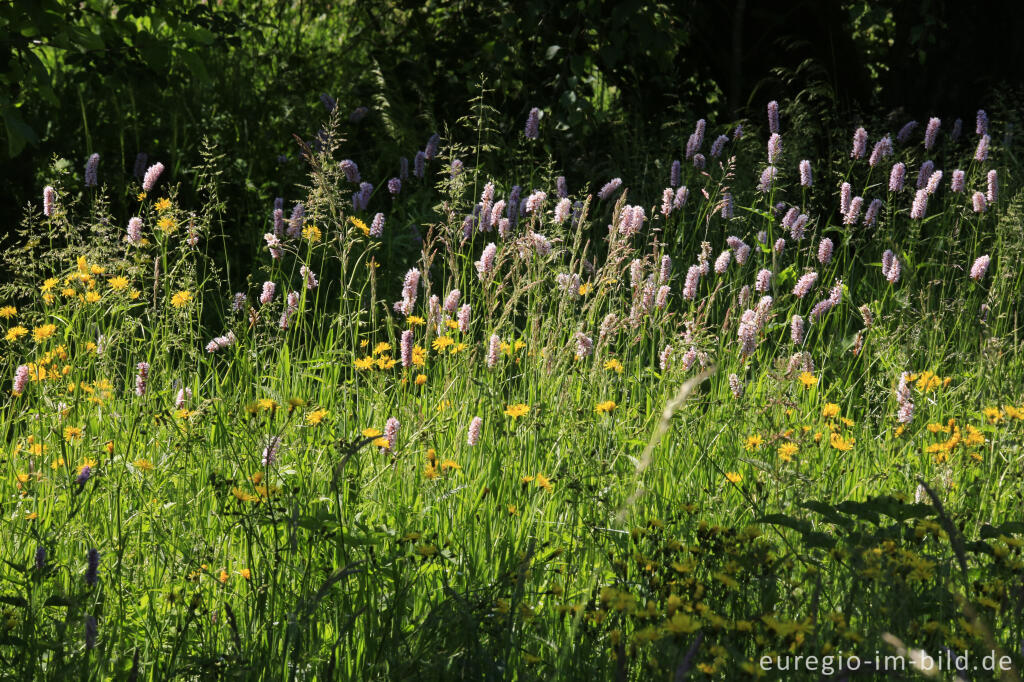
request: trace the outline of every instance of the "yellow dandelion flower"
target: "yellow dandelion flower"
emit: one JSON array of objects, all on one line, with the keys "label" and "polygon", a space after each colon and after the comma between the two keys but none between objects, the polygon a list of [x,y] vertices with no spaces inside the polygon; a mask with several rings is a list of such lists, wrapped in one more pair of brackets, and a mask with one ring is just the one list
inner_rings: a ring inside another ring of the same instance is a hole
[{"label": "yellow dandelion flower", "polygon": [[64,428],[63,433],[64,440],[68,442],[74,442],[82,439],[84,432],[81,427],[68,426]]},{"label": "yellow dandelion flower", "polygon": [[416,386],[420,386],[424,385],[427,381],[427,376],[421,373],[417,375],[414,382]]},{"label": "yellow dandelion flower", "polygon": [[319,228],[312,224],[307,224],[302,231],[302,236],[310,242],[315,244],[321,240],[322,234]]},{"label": "yellow dandelion flower", "polygon": [[604,369],[610,371],[614,371],[622,375],[624,368],[620,361],[616,359],[610,359],[604,363]]},{"label": "yellow dandelion flower", "polygon": [[978,429],[970,425],[966,425],[967,437],[962,440],[965,447],[970,447],[983,444],[987,441],[984,436]]},{"label": "yellow dandelion flower", "polygon": [[392,345],[387,342],[378,342],[374,347],[374,348],[371,354],[375,356],[389,351],[392,349]]},{"label": "yellow dandelion flower", "polygon": [[838,404],[832,403],[826,403],[822,410],[822,416],[827,419],[835,418],[839,415],[840,409]]},{"label": "yellow dandelion flower", "polygon": [[222,569],[218,575],[218,579],[222,584],[226,583],[229,578],[229,575],[226,570]]},{"label": "yellow dandelion flower", "polygon": [[25,327],[19,326],[9,328],[5,336],[6,340],[12,343],[17,341],[22,336],[28,334],[28,330]]},{"label": "yellow dandelion flower", "polygon": [[56,331],[56,325],[47,323],[33,328],[32,333],[34,342],[39,343],[50,338]]},{"label": "yellow dandelion flower", "polygon": [[595,412],[599,414],[612,412],[617,406],[615,402],[611,400],[607,400],[609,401],[598,402],[595,408]]},{"label": "yellow dandelion flower", "polygon": [[738,484],[743,480],[743,476],[737,472],[727,472],[725,475],[728,481],[734,484]]},{"label": "yellow dandelion flower", "polygon": [[85,301],[88,303],[95,303],[100,301],[101,297],[99,293],[95,291],[88,291],[85,296]]},{"label": "yellow dandelion flower", "polygon": [[369,356],[364,356],[366,357],[356,359],[353,364],[356,369],[361,370],[367,370],[372,369],[375,363],[373,357]]},{"label": "yellow dandelion flower", "polygon": [[810,388],[818,384],[818,378],[809,372],[804,371],[798,376],[798,380],[807,388]]},{"label": "yellow dandelion flower", "polygon": [[116,291],[119,291],[128,287],[129,281],[126,277],[122,276],[117,276],[112,278],[108,282],[109,286]]},{"label": "yellow dandelion flower", "polygon": [[264,398],[257,400],[257,406],[259,409],[264,411],[275,410],[280,406],[275,400],[268,398]]},{"label": "yellow dandelion flower", "polygon": [[175,230],[176,224],[172,218],[168,216],[162,216],[157,222],[157,228],[166,234],[169,234]]},{"label": "yellow dandelion flower", "polygon": [[552,484],[548,478],[538,472],[534,478],[535,483],[537,487],[542,488],[550,492],[553,488]]},{"label": "yellow dandelion flower", "polygon": [[135,460],[132,464],[138,469],[144,471],[150,471],[154,470],[154,466],[148,459],[144,459],[140,458]]},{"label": "yellow dandelion flower", "polygon": [[846,439],[838,433],[833,432],[830,437],[830,443],[833,448],[844,452],[852,449],[856,440],[852,438]]},{"label": "yellow dandelion flower", "polygon": [[244,568],[239,571],[239,573],[244,580],[250,580],[252,575],[250,569]]},{"label": "yellow dandelion flower", "polygon": [[407,323],[411,326],[422,326],[426,323],[425,319],[419,316],[411,315],[406,318]]},{"label": "yellow dandelion flower", "polygon": [[452,337],[445,335],[437,338],[432,342],[432,346],[435,351],[442,352],[446,348],[454,344],[454,340]]},{"label": "yellow dandelion flower", "polygon": [[578,291],[579,295],[584,296],[588,294],[592,289],[592,285],[589,281],[580,285]]},{"label": "yellow dandelion flower", "polygon": [[324,418],[328,415],[328,411],[324,409],[317,409],[307,414],[305,418],[307,425],[314,426],[320,424]]},{"label": "yellow dandelion flower", "polygon": [[760,434],[756,434],[747,437],[744,442],[744,449],[748,451],[758,450],[763,442],[763,438]]},{"label": "yellow dandelion flower", "polygon": [[447,320],[446,323],[447,328],[452,329],[454,330],[459,328],[459,324],[457,320]]},{"label": "yellow dandelion flower", "polygon": [[171,208],[171,201],[165,197],[160,199],[155,203],[155,207],[158,212],[163,212]]},{"label": "yellow dandelion flower", "polygon": [[791,462],[793,458],[797,453],[799,449],[795,443],[786,442],[779,446],[777,453],[780,459],[785,462]]},{"label": "yellow dandelion flower", "polygon": [[987,407],[982,410],[982,412],[989,424],[996,424],[1002,421],[1003,417],[1003,412],[997,407]]},{"label": "yellow dandelion flower", "polygon": [[182,308],[189,304],[193,297],[192,296],[191,292],[183,290],[177,292],[172,296],[171,303],[175,308]]},{"label": "yellow dandelion flower", "polygon": [[515,420],[528,414],[531,406],[521,403],[510,405],[504,410],[504,414],[511,417]]},{"label": "yellow dandelion flower", "polygon": [[17,313],[17,307],[9,305],[4,305],[6,306],[0,307],[0,318],[7,319],[14,317]]},{"label": "yellow dandelion flower", "polygon": [[459,471],[463,468],[455,461],[450,459],[446,459],[441,463],[440,467],[442,472],[450,470]]},{"label": "yellow dandelion flower", "polygon": [[40,287],[41,292],[47,292],[53,289],[53,287],[60,281],[56,278],[47,278]]},{"label": "yellow dandelion flower", "polygon": [[349,217],[349,222],[363,233],[364,236],[368,236],[370,232],[369,228],[364,221],[352,216]]}]

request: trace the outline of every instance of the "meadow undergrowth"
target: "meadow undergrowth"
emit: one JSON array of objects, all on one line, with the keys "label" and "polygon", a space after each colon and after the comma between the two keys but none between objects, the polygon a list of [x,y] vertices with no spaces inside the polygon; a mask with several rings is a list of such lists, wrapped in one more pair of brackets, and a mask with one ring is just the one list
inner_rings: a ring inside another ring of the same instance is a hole
[{"label": "meadow undergrowth", "polygon": [[[219,156],[212,148],[180,179],[156,166],[133,184],[137,214],[125,224],[114,216],[94,163],[82,178],[58,169],[4,256],[15,277],[0,288],[0,370],[11,384],[0,399],[4,543],[0,550],[0,677],[111,679],[680,679],[803,678],[758,667],[763,655],[865,656],[900,650],[1001,652],[1020,667],[1024,600],[1021,445],[1024,428],[1020,327],[1024,193],[981,111],[971,130],[935,120],[872,136],[860,128],[842,159],[802,159],[800,130],[785,131],[773,102],[767,122],[711,131],[699,120],[658,196],[641,196],[628,178],[591,178],[591,186],[569,187],[540,141],[557,134],[533,111],[515,151],[489,146],[488,110],[481,96],[465,120],[372,184],[346,156],[336,109],[303,154],[309,170],[304,190],[267,208],[264,257],[244,273],[231,272],[220,229]],[[177,200],[180,182],[191,182],[205,203],[188,207]],[[491,158],[512,157],[504,173],[491,175]]]}]

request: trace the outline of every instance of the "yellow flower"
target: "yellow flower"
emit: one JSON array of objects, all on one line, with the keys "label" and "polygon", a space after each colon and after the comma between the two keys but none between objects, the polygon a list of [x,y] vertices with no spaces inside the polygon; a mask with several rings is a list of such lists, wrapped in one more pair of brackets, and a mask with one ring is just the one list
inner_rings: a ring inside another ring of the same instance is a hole
[{"label": "yellow flower", "polygon": [[17,313],[17,309],[15,306],[7,305],[0,308],[0,318],[7,319],[14,317]]},{"label": "yellow flower", "polygon": [[691,634],[701,627],[701,621],[690,616],[678,610],[673,617],[664,623],[664,628],[669,632],[675,634]]},{"label": "yellow flower", "polygon": [[852,438],[848,439],[844,438],[840,434],[833,432],[830,437],[830,443],[833,448],[842,451],[848,451],[852,449],[855,442]]},{"label": "yellow flower", "polygon": [[822,410],[822,416],[827,419],[834,418],[839,415],[840,409],[838,404],[832,403],[826,403]]},{"label": "yellow flower", "polygon": [[275,400],[268,398],[264,398],[257,401],[257,407],[261,410],[267,411],[271,410],[275,410],[280,406]]},{"label": "yellow flower", "polygon": [[372,354],[376,356],[380,354],[392,350],[392,345],[387,342],[378,342],[374,347]]},{"label": "yellow flower", "polygon": [[407,323],[411,326],[421,326],[425,325],[425,319],[419,316],[411,315],[406,318]]},{"label": "yellow flower", "polygon": [[353,364],[356,369],[361,370],[366,370],[371,369],[374,365],[374,360],[370,355],[365,357],[356,359]]},{"label": "yellow flower", "polygon": [[100,294],[94,291],[90,291],[85,294],[85,299],[87,303],[93,303],[100,302],[101,298]]},{"label": "yellow flower", "polygon": [[427,376],[421,373],[417,375],[414,382],[416,386],[420,386],[424,385],[427,381]]},{"label": "yellow flower", "polygon": [[147,192],[141,192],[137,194],[137,200],[141,202],[145,200],[147,196]]},{"label": "yellow flower", "polygon": [[590,292],[592,288],[592,283],[587,282],[580,285],[578,291],[579,295],[584,296]]},{"label": "yellow flower", "polygon": [[39,343],[51,337],[56,332],[56,325],[47,323],[33,328],[32,332],[33,338],[36,343]]},{"label": "yellow flower", "polygon": [[47,278],[41,286],[40,289],[43,292],[47,292],[51,290],[58,282],[58,278]]},{"label": "yellow flower", "polygon": [[312,224],[307,224],[302,231],[302,236],[312,243],[316,243],[321,240],[322,234],[319,228]]},{"label": "yellow flower", "polygon": [[454,344],[454,340],[449,336],[445,335],[437,338],[433,341],[432,346],[435,351],[442,352],[446,348]]},{"label": "yellow flower", "polygon": [[306,423],[312,426],[320,424],[323,419],[328,415],[328,411],[324,409],[318,409],[311,412],[306,415]]},{"label": "yellow flower", "polygon": [[79,427],[68,426],[64,428],[63,435],[65,441],[70,442],[81,440],[83,436],[83,429]]},{"label": "yellow flower", "polygon": [[177,292],[172,296],[171,303],[176,308],[181,308],[187,305],[192,299],[192,294],[188,291],[183,290]]},{"label": "yellow flower", "polygon": [[622,375],[624,368],[620,361],[616,359],[610,359],[604,363],[604,369],[610,371],[614,371]]},{"label": "yellow flower", "polygon": [[552,491],[552,485],[549,479],[539,473],[533,478],[537,487],[542,488],[548,491]]},{"label": "yellow flower", "polygon": [[137,469],[144,471],[151,471],[154,469],[154,465],[147,459],[141,459],[141,458],[134,461],[133,464]]},{"label": "yellow flower", "polygon": [[364,235],[368,236],[370,231],[368,227],[365,222],[355,217],[350,216],[349,221],[352,225],[359,229]]},{"label": "yellow flower", "polygon": [[809,372],[804,371],[799,375],[798,380],[807,388],[814,386],[818,383],[818,378]]},{"label": "yellow flower", "polygon": [[453,329],[454,330],[459,328],[459,324],[457,320],[447,320],[445,324],[449,329]]},{"label": "yellow flower", "polygon": [[446,459],[441,463],[440,467],[442,472],[450,470],[461,470],[462,468],[458,463],[450,459]]},{"label": "yellow flower", "polygon": [[971,425],[966,425],[967,436],[963,442],[966,448],[967,447],[984,444],[987,441],[980,431]]},{"label": "yellow flower", "polygon": [[798,451],[798,447],[796,444],[787,442],[779,446],[777,453],[780,459],[785,462],[789,462],[792,461],[793,457]]},{"label": "yellow flower", "polygon": [[112,278],[108,282],[109,286],[113,289],[117,291],[121,290],[127,287],[129,283],[129,281],[126,277],[122,276],[117,276]]},{"label": "yellow flower", "polygon": [[222,584],[226,583],[229,578],[229,575],[226,570],[222,569],[218,575],[218,579]]},{"label": "yellow flower", "polygon": [[1003,412],[997,407],[989,407],[983,409],[982,412],[990,424],[996,424],[1003,420]]},{"label": "yellow flower", "polygon": [[158,212],[163,212],[167,210],[171,207],[171,201],[165,197],[160,199],[156,202],[155,207]]},{"label": "yellow flower", "polygon": [[250,569],[246,568],[245,569],[241,569],[239,573],[240,573],[241,577],[246,580],[250,580],[251,578],[251,573]]},{"label": "yellow flower", "polygon": [[736,472],[728,472],[724,475],[726,475],[727,480],[734,484],[737,484],[741,482],[743,478],[741,474]]},{"label": "yellow flower", "polygon": [[763,442],[763,437],[758,434],[746,437],[744,444],[744,450],[750,451],[757,450]]},{"label": "yellow flower", "polygon": [[168,216],[165,216],[160,218],[157,222],[157,226],[160,230],[166,234],[168,234],[174,231],[176,227],[176,224],[172,218]]},{"label": "yellow flower", "polygon": [[595,408],[595,412],[599,414],[604,413],[609,413],[614,410],[617,406],[614,401],[610,400],[598,403]]},{"label": "yellow flower", "polygon": [[15,326],[10,328],[7,332],[5,337],[7,341],[12,343],[17,341],[17,339],[24,335],[28,333],[28,331],[25,327],[19,326]]},{"label": "yellow flower", "polygon": [[361,431],[361,435],[366,438],[376,438],[382,435],[381,431],[375,428],[371,427],[367,427]]},{"label": "yellow flower", "polygon": [[382,355],[376,360],[376,364],[379,369],[391,369],[397,364],[397,360],[391,358],[387,355]]},{"label": "yellow flower", "polygon": [[530,406],[522,403],[510,405],[505,409],[504,414],[513,418],[514,420],[524,416],[529,412]]}]

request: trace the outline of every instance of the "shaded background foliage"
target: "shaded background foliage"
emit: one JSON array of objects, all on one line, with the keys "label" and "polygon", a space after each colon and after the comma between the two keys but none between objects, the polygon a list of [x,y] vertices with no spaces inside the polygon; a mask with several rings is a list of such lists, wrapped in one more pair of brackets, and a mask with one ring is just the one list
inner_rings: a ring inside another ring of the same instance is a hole
[{"label": "shaded background foliage", "polygon": [[[4,121],[0,160],[0,196],[8,207],[36,203],[54,158],[80,178],[88,154],[101,153],[100,178],[111,190],[113,215],[128,218],[134,157],[140,150],[165,163],[176,180],[197,163],[204,136],[224,155],[225,229],[241,247],[256,247],[273,196],[285,195],[304,175],[293,134],[311,141],[325,117],[318,95],[328,92],[345,112],[366,105],[371,115],[345,129],[347,152],[376,184],[397,173],[398,156],[412,157],[430,134],[466,115],[483,82],[500,119],[490,122],[500,141],[515,139],[530,106],[545,111],[545,148],[573,182],[594,182],[603,175],[652,172],[676,157],[697,117],[721,124],[750,118],[760,125],[765,103],[773,98],[796,109],[789,120],[816,127],[814,141],[827,148],[838,131],[845,146],[850,120],[970,115],[979,105],[995,110],[1017,107],[1024,3],[964,3],[951,0],[725,1],[580,0],[560,3],[394,0],[369,4],[353,0],[184,2],[20,0],[0,7],[0,115]],[[642,167],[624,169],[625,158]]]}]

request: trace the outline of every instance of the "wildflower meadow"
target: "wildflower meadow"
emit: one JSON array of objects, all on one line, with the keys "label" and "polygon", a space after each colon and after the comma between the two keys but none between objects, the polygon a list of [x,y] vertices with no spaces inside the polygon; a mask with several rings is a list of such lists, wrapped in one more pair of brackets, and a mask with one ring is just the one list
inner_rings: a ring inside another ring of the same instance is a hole
[{"label": "wildflower meadow", "polygon": [[[185,163],[94,143],[95,152],[48,165],[34,201],[5,214],[11,226],[0,287],[0,525],[0,679],[477,680],[1018,679],[1024,667],[1024,318],[1024,187],[1011,126],[982,109],[904,120],[866,115],[833,131],[829,153],[796,121],[802,103],[771,100],[752,117],[678,120],[674,144],[619,174],[566,175],[552,150],[572,143],[543,107],[527,107],[507,131],[485,83],[459,119],[386,158],[360,156],[378,107],[311,94],[319,129],[287,139],[299,179],[256,210],[248,236],[225,236],[231,162],[210,142]],[[234,257],[245,239],[258,256]]]}]

